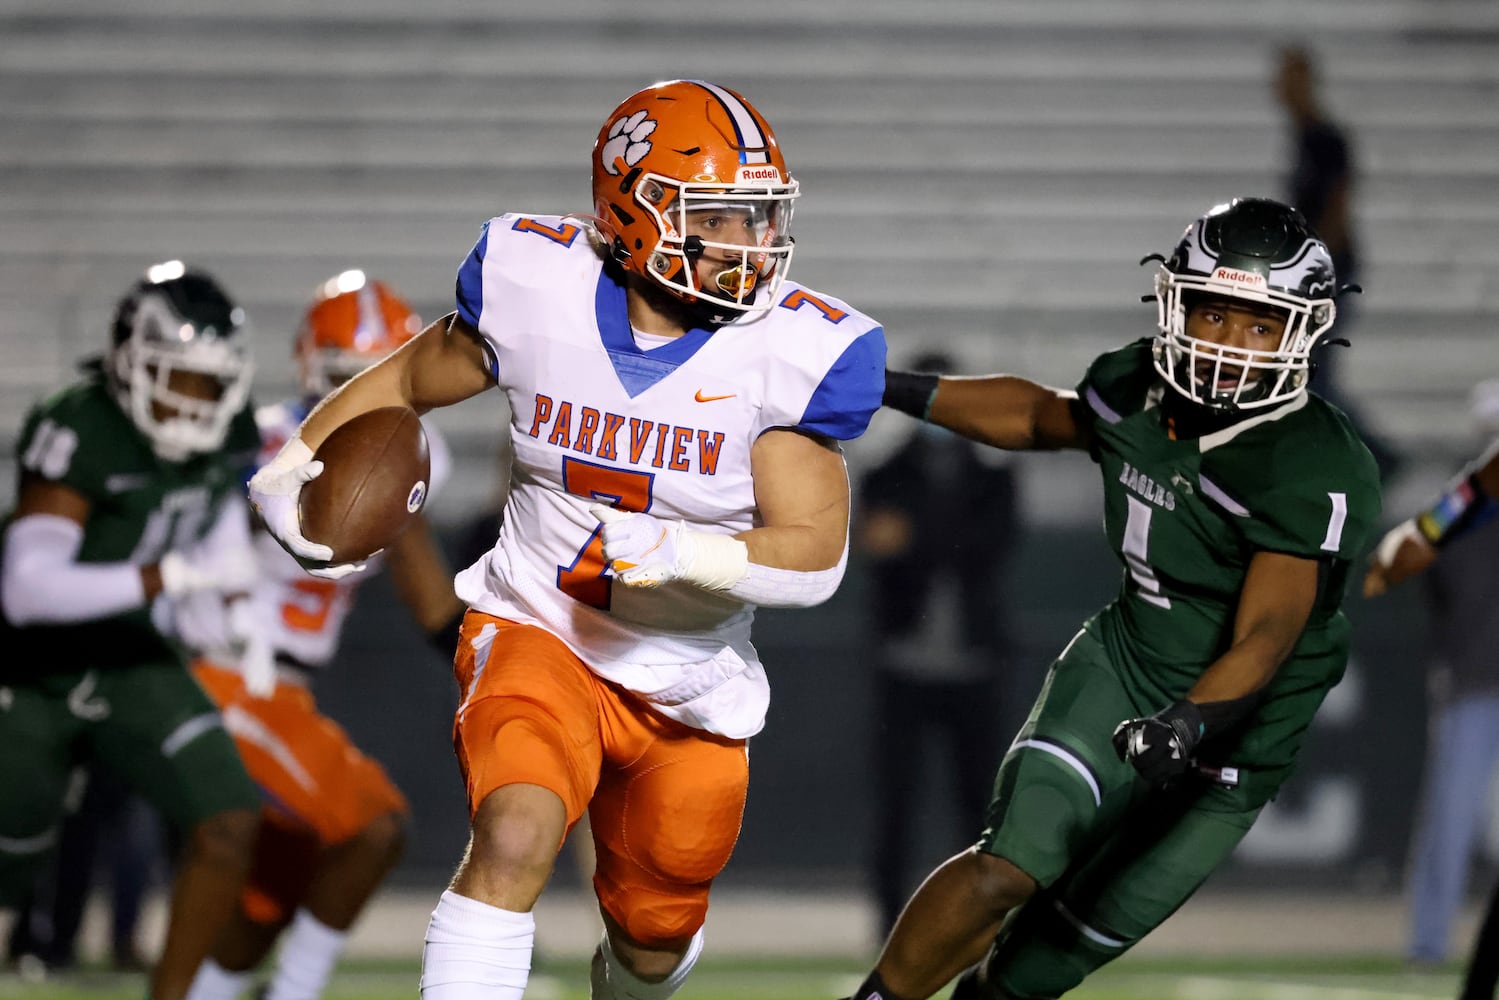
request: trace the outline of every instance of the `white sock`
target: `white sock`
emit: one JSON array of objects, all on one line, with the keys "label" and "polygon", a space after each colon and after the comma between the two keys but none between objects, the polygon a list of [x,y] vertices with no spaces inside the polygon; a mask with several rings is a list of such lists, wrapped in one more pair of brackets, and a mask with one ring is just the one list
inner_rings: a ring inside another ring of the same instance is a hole
[{"label": "white sock", "polygon": [[616,956],[606,933],[595,953],[591,969],[591,1000],[666,1000],[680,989],[703,951],[704,935],[701,927],[693,937],[680,961],[667,978],[657,983],[647,983],[630,972]]},{"label": "white sock", "polygon": [[535,924],[532,914],[505,910],[449,891],[444,892],[432,914],[426,934],[420,987],[423,1000],[520,1000],[528,980],[533,949]]},{"label": "white sock", "polygon": [[347,932],[334,929],[321,922],[305,909],[298,909],[281,946],[274,974],[267,991],[266,1000],[316,1000],[322,995],[333,969],[346,944]]},{"label": "white sock", "polygon": [[240,972],[233,972],[225,969],[210,958],[205,958],[199,966],[186,996],[186,1000],[237,1000],[247,987],[252,974],[251,970]]}]

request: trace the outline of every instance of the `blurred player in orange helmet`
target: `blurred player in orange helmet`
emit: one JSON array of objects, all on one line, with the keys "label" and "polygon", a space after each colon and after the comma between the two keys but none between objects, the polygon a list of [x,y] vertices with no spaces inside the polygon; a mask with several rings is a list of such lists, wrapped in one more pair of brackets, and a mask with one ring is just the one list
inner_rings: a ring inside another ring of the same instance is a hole
[{"label": "blurred player in orange helmet", "polygon": [[[243,991],[250,975],[289,925],[266,996],[275,1000],[318,997],[344,944],[345,933],[402,852],[407,804],[379,764],[360,752],[337,723],[317,711],[310,680],[333,659],[360,578],[314,579],[267,535],[258,537],[259,580],[251,596],[260,632],[270,639],[260,656],[230,656],[220,649],[203,649],[195,667],[197,678],[217,704],[250,774],[262,790],[264,819],[255,864],[237,914],[197,974],[190,1000],[231,1000]],[[256,413],[263,444],[261,463],[275,454],[320,397],[410,340],[421,327],[415,312],[387,287],[356,269],[329,279],[320,287],[306,313],[295,347],[303,393],[300,398],[262,407]],[[389,565],[399,595],[417,622],[446,655],[451,655],[463,606],[455,596],[448,568],[424,521],[406,531],[376,561]],[[451,461],[440,436],[428,426],[434,487],[446,476]]]},{"label": "blurred player in orange helmet", "polygon": [[420,332],[422,322],[412,308],[381,281],[368,279],[364,272],[351,269],[322,283],[306,312],[294,348],[305,399],[315,402],[357,373],[390,353]]}]

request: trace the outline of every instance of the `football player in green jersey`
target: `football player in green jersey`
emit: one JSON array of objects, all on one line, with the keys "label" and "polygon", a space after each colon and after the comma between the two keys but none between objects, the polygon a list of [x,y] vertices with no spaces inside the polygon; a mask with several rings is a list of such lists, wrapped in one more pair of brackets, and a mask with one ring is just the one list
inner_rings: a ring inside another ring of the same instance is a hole
[{"label": "football player in green jersey", "polygon": [[[194,641],[211,641],[202,629],[222,629],[227,643],[249,643],[221,608],[253,571],[243,482],[259,440],[247,399],[251,368],[241,312],[210,277],[174,261],[155,266],[121,299],[103,364],[86,365],[86,376],[33,408],[20,435],[18,497],[4,524],[0,569],[0,748],[0,907],[13,905],[55,840],[70,770],[81,761],[108,768],[154,804],[184,835],[184,856],[177,872],[165,945],[149,989],[153,1000],[179,1000],[220,927],[233,911],[248,865],[260,800],[211,702],[188,674],[181,651],[161,630],[170,622],[185,638],[193,621],[220,623],[198,627]],[[218,609],[218,614],[193,612],[198,605]]]},{"label": "football player in green jersey", "polygon": [[1156,273],[1157,334],[1096,358],[1074,393],[1007,375],[964,378],[888,372],[885,404],[1002,449],[1084,449],[1103,472],[1106,535],[1124,567],[1119,597],[1086,622],[1052,665],[1031,713],[1000,765],[984,828],[975,846],[940,865],[908,903],[857,1000],[924,1000],[961,972],[954,997],[1017,1000],[1057,998],[1161,924],[1226,858],[1288,775],[1313,715],[1347,664],[1350,624],[1339,610],[1348,574],[1381,507],[1375,463],[1343,414],[1308,391],[1313,351],[1334,323],[1337,287],[1329,253],[1294,209],[1266,199],[1236,199],[1194,221]]}]

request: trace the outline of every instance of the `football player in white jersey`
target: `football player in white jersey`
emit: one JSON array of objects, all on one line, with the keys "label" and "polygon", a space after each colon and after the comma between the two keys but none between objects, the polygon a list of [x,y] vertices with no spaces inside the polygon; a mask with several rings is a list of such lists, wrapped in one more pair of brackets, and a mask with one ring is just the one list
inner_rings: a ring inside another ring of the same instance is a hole
[{"label": "football player in white jersey", "polygon": [[[313,578],[265,533],[257,538],[258,578],[249,599],[263,655],[233,656],[212,648],[201,650],[193,672],[214,700],[265,803],[254,865],[235,918],[218,938],[210,958],[200,967],[188,1000],[234,1000],[284,929],[291,928],[280,948],[266,996],[269,1000],[303,1000],[319,996],[345,943],[346,932],[402,852],[408,807],[404,798],[378,763],[360,752],[340,726],[317,710],[310,680],[334,658],[361,576],[333,580]],[[358,372],[412,339],[422,326],[412,309],[384,284],[350,270],[323,283],[306,313],[295,345],[303,396],[257,409],[263,464],[276,454],[318,399]],[[423,520],[404,532],[377,560],[390,569],[398,593],[417,623],[450,656],[464,606],[453,591],[451,573]],[[428,426],[432,490],[446,478],[451,462],[441,437]]]},{"label": "football player in white jersey", "polygon": [[567,830],[588,811],[597,850],[596,888],[606,929],[593,963],[593,997],[662,1000],[678,990],[701,951],[708,892],[738,836],[748,779],[747,740],[763,726],[769,684],[748,635],[755,606],[812,606],[831,595],[842,576],[847,547],[850,490],[839,442],[861,435],[881,398],[885,349],[882,327],[844,302],[789,282],[791,208],[799,191],[766,120],[739,95],[711,83],[672,80],[631,95],[606,118],[593,150],[594,216],[502,215],[490,220],[457,275],[457,311],[326,399],[250,486],[251,500],[281,542],[304,559],[327,561],[332,552],[301,537],[294,508],[300,485],[322,471],[311,455],[334,427],[358,413],[389,404],[430,410],[499,386],[509,401],[514,462],[503,526],[492,552],[457,576],[457,592],[469,605],[455,662],[461,698],[453,732],[471,808],[471,844],[428,926],[421,986],[427,1000],[520,997],[528,978],[534,926],[531,914]]}]

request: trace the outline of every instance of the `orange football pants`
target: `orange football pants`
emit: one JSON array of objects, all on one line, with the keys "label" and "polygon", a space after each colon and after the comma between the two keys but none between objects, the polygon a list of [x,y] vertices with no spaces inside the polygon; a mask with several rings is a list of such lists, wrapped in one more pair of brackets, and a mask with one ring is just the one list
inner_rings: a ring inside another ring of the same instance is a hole
[{"label": "orange football pants", "polygon": [[595,675],[559,638],[544,630],[470,610],[464,621],[454,665],[461,698],[454,725],[454,744],[464,776],[471,816],[491,792],[510,783],[535,784],[555,792],[565,804],[568,830],[588,811],[597,854],[594,887],[603,909],[635,941],[646,946],[668,945],[693,934],[704,924],[711,882],[727,862],[739,834],[748,785],[747,742],[715,736],[663,717],[631,693]]},{"label": "orange football pants", "polygon": [[271,696],[257,699],[247,693],[239,672],[199,659],[192,667],[197,680],[218,707],[249,774],[262,791],[264,806],[256,856],[243,898],[245,913],[258,922],[277,923],[289,917],[312,875],[321,849],[348,841],[384,814],[406,815],[408,803],[379,763],[363,754],[339,725],[318,711],[311,690],[296,684],[280,681]]}]

